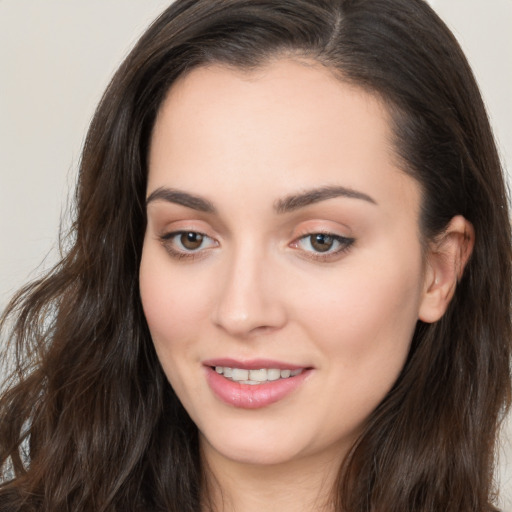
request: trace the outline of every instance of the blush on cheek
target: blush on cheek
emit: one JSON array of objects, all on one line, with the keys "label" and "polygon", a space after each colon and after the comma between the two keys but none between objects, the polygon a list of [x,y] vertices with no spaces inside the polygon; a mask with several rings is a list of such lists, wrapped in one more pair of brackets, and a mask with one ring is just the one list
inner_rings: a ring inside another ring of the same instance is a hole
[{"label": "blush on cheek", "polygon": [[[306,295],[310,298],[300,311],[300,318],[309,319],[307,326],[310,336],[329,347],[329,351],[338,357],[338,363],[347,368],[367,364],[366,370],[377,369],[386,361],[395,361],[393,373],[405,360],[416,323],[416,310],[419,298],[420,287],[411,285],[402,278],[394,277],[392,271],[387,272],[382,268],[377,272],[356,273],[358,280],[349,277],[338,283],[332,282],[326,292]],[[410,279],[416,284],[417,280]]]}]

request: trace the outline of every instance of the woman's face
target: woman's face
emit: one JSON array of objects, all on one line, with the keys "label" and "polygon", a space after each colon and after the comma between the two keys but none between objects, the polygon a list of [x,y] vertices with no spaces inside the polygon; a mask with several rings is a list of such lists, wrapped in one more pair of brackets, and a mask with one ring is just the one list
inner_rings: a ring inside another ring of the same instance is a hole
[{"label": "woman's face", "polygon": [[148,222],[140,271],[140,284],[143,307],[161,365],[180,400],[199,429],[203,451],[220,459],[256,464],[268,464],[315,457],[333,459],[344,454],[365,421],[393,385],[403,367],[425,293],[423,260],[418,229],[420,193],[418,183],[398,169],[393,153],[386,109],[375,97],[335,79],[325,68],[309,63],[281,59],[250,73],[216,66],[194,70],[173,86],[156,120],[149,157]]}]

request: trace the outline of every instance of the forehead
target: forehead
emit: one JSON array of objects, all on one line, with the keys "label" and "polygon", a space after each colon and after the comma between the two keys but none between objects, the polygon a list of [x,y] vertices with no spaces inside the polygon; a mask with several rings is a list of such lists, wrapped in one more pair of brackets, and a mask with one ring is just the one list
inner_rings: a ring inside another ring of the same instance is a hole
[{"label": "forehead", "polygon": [[400,201],[402,181],[412,180],[398,169],[391,141],[392,136],[387,108],[379,98],[357,87],[339,80],[324,65],[281,58],[249,72],[218,65],[194,69],[174,84],[161,108],[155,124],[150,152],[148,190],[165,185],[180,188],[192,188],[200,194],[207,195],[222,190],[223,183],[240,192],[262,190],[277,197],[289,193],[291,188],[299,189],[327,185],[340,185],[378,196],[390,192]]}]

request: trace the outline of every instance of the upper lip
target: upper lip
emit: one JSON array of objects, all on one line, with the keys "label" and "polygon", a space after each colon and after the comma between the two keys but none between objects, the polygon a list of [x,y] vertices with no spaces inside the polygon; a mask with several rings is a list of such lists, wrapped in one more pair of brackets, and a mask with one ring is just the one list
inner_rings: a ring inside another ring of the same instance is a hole
[{"label": "upper lip", "polygon": [[232,358],[216,358],[203,361],[203,365],[211,367],[225,367],[243,369],[251,370],[262,369],[277,369],[284,370],[288,369],[293,370],[307,368],[307,366],[294,364],[276,360],[264,359],[236,360]]}]

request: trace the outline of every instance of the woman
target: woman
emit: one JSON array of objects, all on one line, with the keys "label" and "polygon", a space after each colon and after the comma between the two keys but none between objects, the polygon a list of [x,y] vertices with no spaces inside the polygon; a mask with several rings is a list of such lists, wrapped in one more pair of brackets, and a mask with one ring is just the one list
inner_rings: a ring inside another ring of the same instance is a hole
[{"label": "woman", "polygon": [[122,65],[100,103],[85,143],[77,192],[77,213],[71,250],[47,277],[25,288],[8,308],[18,365],[1,400],[0,454],[5,476],[0,492],[0,510],[141,510],[206,511],[250,510],[423,511],[494,511],[492,473],[495,436],[510,399],[510,238],[507,202],[500,165],[482,101],[467,64],[451,33],[421,0],[328,0],[322,1],[178,0],[154,22]]}]

